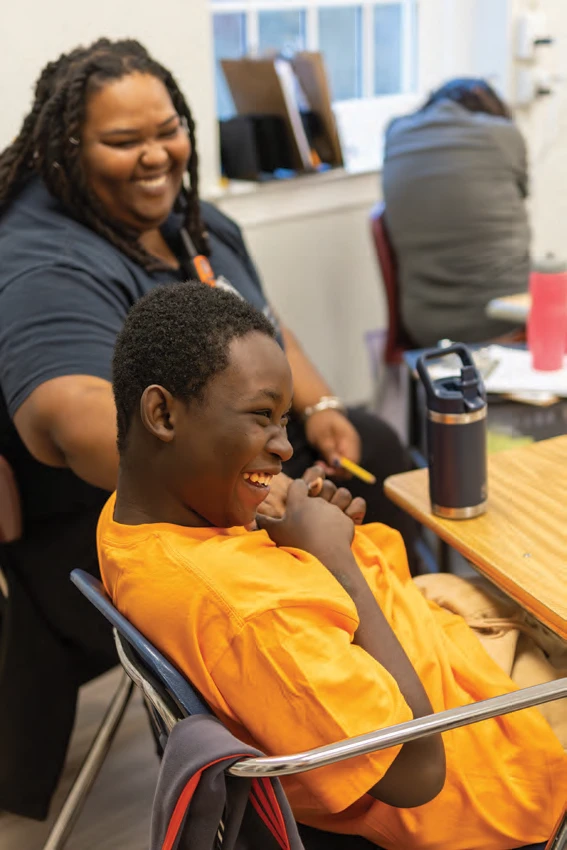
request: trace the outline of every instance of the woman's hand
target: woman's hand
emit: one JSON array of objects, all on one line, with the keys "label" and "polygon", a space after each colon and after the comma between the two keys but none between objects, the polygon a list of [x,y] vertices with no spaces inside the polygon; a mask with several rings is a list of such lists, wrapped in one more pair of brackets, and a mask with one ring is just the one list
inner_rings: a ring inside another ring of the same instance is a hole
[{"label": "woman's hand", "polygon": [[347,417],[338,410],[328,409],[313,413],[306,421],[305,430],[309,443],[320,452],[325,465],[325,472],[335,477],[350,477],[347,473],[335,464],[341,455],[359,464],[361,457],[361,441],[358,433]]}]

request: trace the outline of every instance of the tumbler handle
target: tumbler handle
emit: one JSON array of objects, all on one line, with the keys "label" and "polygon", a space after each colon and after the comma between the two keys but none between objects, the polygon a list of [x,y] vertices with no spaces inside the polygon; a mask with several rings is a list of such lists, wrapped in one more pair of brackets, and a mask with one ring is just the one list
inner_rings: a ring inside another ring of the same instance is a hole
[{"label": "tumbler handle", "polygon": [[417,361],[416,367],[419,376],[425,387],[428,394],[433,397],[437,395],[426,366],[427,361],[440,359],[449,354],[458,354],[464,366],[475,366],[472,356],[468,348],[463,343],[454,343],[446,348],[440,348],[430,349],[421,354]]}]

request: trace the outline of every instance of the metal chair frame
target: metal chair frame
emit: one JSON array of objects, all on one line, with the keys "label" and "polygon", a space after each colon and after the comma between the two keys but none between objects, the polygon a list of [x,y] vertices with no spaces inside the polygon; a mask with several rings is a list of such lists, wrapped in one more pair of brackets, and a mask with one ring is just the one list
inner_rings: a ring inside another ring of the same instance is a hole
[{"label": "metal chair frame", "polygon": [[77,775],[43,846],[43,850],[62,850],[81,812],[85,802],[106,758],[120,725],[133,691],[134,683],[125,671],[121,676],[118,686]]}]

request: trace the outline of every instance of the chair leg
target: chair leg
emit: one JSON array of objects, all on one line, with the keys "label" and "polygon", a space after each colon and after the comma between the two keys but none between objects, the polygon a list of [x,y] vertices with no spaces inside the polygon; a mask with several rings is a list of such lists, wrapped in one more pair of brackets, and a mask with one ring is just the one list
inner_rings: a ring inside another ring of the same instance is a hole
[{"label": "chair leg", "polygon": [[566,807],[556,826],[553,834],[546,846],[546,850],[567,850],[567,807]]},{"label": "chair leg", "polygon": [[422,537],[418,537],[414,545],[414,550],[417,557],[421,563],[422,568],[421,572],[427,574],[431,574],[440,572],[439,565],[437,560],[434,554],[431,550],[427,542]]},{"label": "chair leg", "polygon": [[450,546],[445,541],[438,537],[437,544],[437,560],[440,573],[446,573],[450,572]]},{"label": "chair leg", "polygon": [[78,818],[87,797],[107,755],[120,724],[134,687],[127,674],[123,673],[119,685],[109,706],[84,761],[45,843],[43,850],[62,850]]}]

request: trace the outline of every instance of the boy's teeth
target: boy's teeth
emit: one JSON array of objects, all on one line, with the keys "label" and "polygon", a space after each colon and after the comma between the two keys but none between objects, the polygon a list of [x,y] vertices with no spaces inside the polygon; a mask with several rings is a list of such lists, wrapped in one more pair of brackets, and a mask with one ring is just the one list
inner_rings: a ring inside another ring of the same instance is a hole
[{"label": "boy's teeth", "polygon": [[245,472],[243,476],[245,480],[250,480],[252,483],[259,484],[266,486],[270,483],[273,477],[271,474],[257,473],[249,473]]}]

